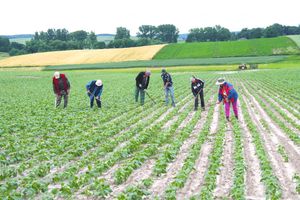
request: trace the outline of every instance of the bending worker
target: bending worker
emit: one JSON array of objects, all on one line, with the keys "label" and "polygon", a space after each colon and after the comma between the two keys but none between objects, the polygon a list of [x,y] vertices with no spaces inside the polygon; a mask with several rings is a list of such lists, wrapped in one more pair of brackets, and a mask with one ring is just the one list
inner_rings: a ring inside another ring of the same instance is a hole
[{"label": "bending worker", "polygon": [[229,116],[230,118],[230,104],[232,104],[233,109],[236,119],[238,119],[238,111],[237,106],[238,94],[231,83],[226,82],[224,78],[219,78],[216,83],[216,85],[219,85],[219,89],[218,100],[217,104],[220,104],[223,100],[223,104],[225,104],[225,112],[227,121],[230,121]]},{"label": "bending worker", "polygon": [[150,79],[151,72],[147,70],[148,71],[142,72],[140,72],[137,76],[135,80],[136,80],[136,84],[135,97],[135,101],[138,102],[138,99],[140,93],[140,101],[141,105],[144,105],[145,95],[145,91],[148,87]]},{"label": "bending worker", "polygon": [[95,98],[98,108],[101,108],[101,97],[103,90],[103,84],[101,80],[94,80],[90,82],[86,85],[87,95],[89,96],[90,100],[90,106],[92,109],[94,104],[94,100]]},{"label": "bending worker", "polygon": [[204,97],[203,91],[204,85],[204,81],[200,80],[193,76],[191,79],[191,89],[195,99],[194,108],[195,112],[198,108],[199,101],[198,99],[200,95],[201,106],[202,110],[205,110]]},{"label": "bending worker", "polygon": [[68,103],[68,96],[70,92],[70,83],[65,75],[66,74],[60,74],[59,72],[55,72],[53,78],[53,90],[56,96],[55,105],[56,108],[60,105],[62,97],[64,98],[64,108],[66,108]]}]

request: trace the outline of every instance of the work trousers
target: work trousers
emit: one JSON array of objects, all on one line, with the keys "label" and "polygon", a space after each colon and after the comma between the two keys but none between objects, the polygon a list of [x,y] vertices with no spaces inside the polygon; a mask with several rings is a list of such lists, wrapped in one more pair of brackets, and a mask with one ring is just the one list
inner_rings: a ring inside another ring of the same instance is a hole
[{"label": "work trousers", "polygon": [[197,110],[198,108],[199,102],[198,98],[199,99],[200,96],[201,105],[201,109],[202,107],[204,110],[205,106],[204,101],[204,97],[203,90],[201,90],[198,95],[195,96],[195,98],[194,109]]},{"label": "work trousers", "polygon": [[145,97],[145,93],[144,89],[142,89],[138,87],[136,87],[135,94],[135,102],[138,102],[138,98],[140,94],[140,104],[143,105],[144,105]]},{"label": "work trousers", "polygon": [[165,90],[165,102],[167,106],[169,102],[169,94],[170,94],[172,102],[172,106],[175,106],[174,94],[174,90],[172,86],[170,87],[166,87]]},{"label": "work trousers", "polygon": [[66,108],[68,103],[68,95],[66,91],[60,91],[62,92],[58,95],[56,95],[55,105],[56,107],[57,108],[61,103],[62,98],[64,98],[64,108]]},{"label": "work trousers", "polygon": [[225,113],[227,118],[231,117],[230,116],[230,104],[232,104],[233,110],[236,117],[238,117],[238,111],[237,104],[237,100],[233,102],[229,102],[231,101],[225,103]]}]

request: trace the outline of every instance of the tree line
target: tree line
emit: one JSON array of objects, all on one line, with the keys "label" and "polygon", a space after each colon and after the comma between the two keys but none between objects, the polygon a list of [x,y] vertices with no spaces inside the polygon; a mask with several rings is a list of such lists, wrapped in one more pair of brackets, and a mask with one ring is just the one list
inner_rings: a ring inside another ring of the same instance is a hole
[{"label": "tree line", "polygon": [[[118,27],[113,40],[108,43],[97,41],[97,35],[93,32],[87,32],[82,30],[71,32],[65,29],[49,29],[46,31],[36,32],[33,38],[24,45],[16,42],[10,42],[8,38],[0,37],[0,52],[8,52],[11,56],[32,53],[54,51],[84,49],[93,49],[116,48],[132,47],[168,43],[177,43],[179,32],[178,28],[174,25],[170,24],[165,24],[157,26],[147,25],[139,26],[139,31],[136,35],[137,39],[131,39],[130,31],[124,27]],[[291,35],[300,34],[300,26],[286,26],[278,24],[274,24],[265,28],[253,28],[251,29],[245,28],[238,32],[232,32],[228,29],[217,25],[213,27],[197,28],[191,28],[187,36],[186,42],[224,41],[244,39],[265,38],[275,37],[285,35]]]}]

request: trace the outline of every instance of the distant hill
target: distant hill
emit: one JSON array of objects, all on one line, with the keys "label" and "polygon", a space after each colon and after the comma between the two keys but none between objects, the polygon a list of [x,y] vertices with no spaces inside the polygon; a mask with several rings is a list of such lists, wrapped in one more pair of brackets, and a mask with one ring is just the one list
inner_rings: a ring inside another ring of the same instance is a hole
[{"label": "distant hill", "polygon": [[258,56],[288,55],[292,55],[299,54],[300,50],[294,41],[287,37],[279,37],[275,38],[268,38],[254,39],[234,41],[214,42],[206,42],[184,43],[171,44],[167,45],[155,55],[154,59],[176,59],[199,58],[216,58],[235,57]]},{"label": "distant hill", "polygon": [[104,33],[102,34],[96,34],[96,36],[103,37],[101,36],[109,37],[107,36],[111,37],[114,37],[116,35],[114,34]]},{"label": "distant hill", "polygon": [[29,39],[33,38],[34,35],[32,34],[19,34],[15,35],[0,35],[1,37],[5,37],[9,39],[13,39],[26,38],[31,38]]},{"label": "distant hill", "polygon": [[178,41],[185,41],[187,38],[188,34],[186,33],[184,34],[179,34]]}]

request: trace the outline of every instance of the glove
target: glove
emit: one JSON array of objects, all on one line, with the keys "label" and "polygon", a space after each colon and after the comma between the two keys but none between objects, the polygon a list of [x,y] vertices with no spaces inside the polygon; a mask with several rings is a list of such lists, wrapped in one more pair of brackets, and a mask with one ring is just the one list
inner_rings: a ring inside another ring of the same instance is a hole
[{"label": "glove", "polygon": [[139,87],[142,88],[142,84],[139,84]]}]

